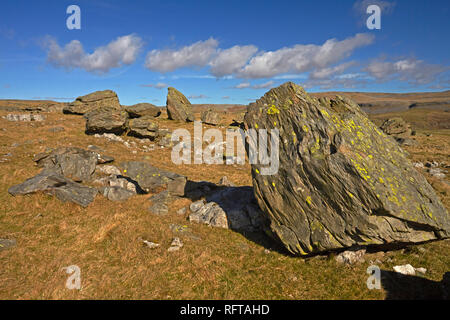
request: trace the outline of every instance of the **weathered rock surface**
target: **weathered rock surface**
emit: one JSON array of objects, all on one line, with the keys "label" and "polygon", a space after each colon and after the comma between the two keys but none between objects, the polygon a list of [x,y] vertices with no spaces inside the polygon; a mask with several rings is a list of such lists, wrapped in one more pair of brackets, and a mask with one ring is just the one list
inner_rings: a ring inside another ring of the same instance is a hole
[{"label": "weathered rock surface", "polygon": [[102,91],[97,91],[87,95],[79,97],[73,102],[68,104],[63,108],[63,112],[69,114],[75,114],[82,115],[89,111],[95,110],[100,107],[110,107],[116,109],[121,109],[120,103],[116,93],[110,90],[106,90]]},{"label": "weathered rock surface", "polygon": [[412,131],[410,125],[403,120],[402,118],[398,117],[394,118],[393,118],[385,120],[380,127],[382,131],[388,135],[391,135],[397,138],[407,138],[412,135]]},{"label": "weathered rock surface", "polygon": [[178,174],[157,168],[145,162],[130,161],[121,164],[124,174],[136,181],[142,189],[148,192],[154,192],[165,188],[171,195],[178,196],[183,196],[185,191],[186,177]]},{"label": "weathered rock surface", "polygon": [[130,118],[151,117],[158,117],[161,113],[161,109],[152,104],[148,103],[141,103],[130,106],[126,106],[125,109],[127,113],[128,113]]},{"label": "weathered rock surface", "polygon": [[107,198],[111,201],[124,201],[136,194],[137,193],[126,189],[119,186],[109,186],[104,188],[102,192],[103,196]]},{"label": "weathered rock surface", "polygon": [[148,210],[152,213],[158,215],[164,215],[168,214],[168,205],[171,198],[169,192],[165,190],[153,196],[149,199],[152,203]]},{"label": "weathered rock surface", "polygon": [[180,92],[174,88],[170,87],[169,86],[168,91],[166,106],[168,118],[172,120],[178,120],[186,122],[190,122],[194,121],[194,117],[192,113],[192,108],[191,104],[187,98]]},{"label": "weathered rock surface", "polygon": [[213,125],[217,125],[220,123],[221,119],[221,117],[219,113],[209,109],[210,110],[203,111],[201,114],[201,121],[206,124]]},{"label": "weathered rock surface", "polygon": [[155,139],[156,135],[157,135],[158,125],[155,121],[148,117],[146,117],[142,118],[130,119],[128,123],[129,130],[128,135],[133,136],[140,138],[147,138],[152,140]]},{"label": "weathered rock surface", "polygon": [[85,116],[87,120],[86,123],[86,134],[98,134],[111,133],[119,135],[125,131],[128,118],[128,114],[123,110],[118,109],[109,106],[105,106],[93,110],[86,113]]},{"label": "weathered rock surface", "polygon": [[256,102],[249,105],[245,120],[247,128],[276,129],[280,130],[279,159],[279,169],[274,175],[261,175],[263,165],[252,164],[253,187],[260,207],[270,219],[272,230],[290,252],[302,255],[357,246],[403,243],[414,243],[450,237],[450,219],[446,210],[432,188],[421,174],[416,171],[405,154],[395,141],[389,138],[370,121],[354,102],[338,97],[333,100],[325,98],[313,99],[298,85],[288,83],[271,90]]},{"label": "weathered rock surface", "polygon": [[75,147],[62,147],[55,149],[51,149],[47,152],[37,154],[33,159],[39,167],[45,168],[48,171],[54,172],[76,181],[86,181],[90,180],[92,175],[94,172],[99,161],[102,157],[96,152],[90,151]]},{"label": "weathered rock surface", "polygon": [[82,185],[67,178],[60,174],[47,170],[43,170],[41,173],[27,180],[21,184],[10,187],[8,191],[12,196],[20,195],[24,195],[37,192],[42,192],[56,196],[60,200],[64,202],[69,201],[77,204],[86,207],[93,201],[97,193],[97,189]]}]

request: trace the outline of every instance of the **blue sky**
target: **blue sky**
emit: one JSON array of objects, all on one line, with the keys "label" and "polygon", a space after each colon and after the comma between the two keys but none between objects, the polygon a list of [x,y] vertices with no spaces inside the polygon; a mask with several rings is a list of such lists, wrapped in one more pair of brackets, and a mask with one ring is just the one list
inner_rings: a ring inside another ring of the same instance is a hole
[{"label": "blue sky", "polygon": [[[246,103],[260,97],[270,88],[287,81],[293,81],[304,86],[307,91],[367,91],[390,92],[438,91],[450,89],[449,1],[445,0],[419,1],[406,0],[388,1],[369,0],[357,1],[338,0],[320,1],[255,1],[251,0],[203,1],[115,1],[111,0],[67,1],[56,0],[38,1],[2,0],[0,6],[0,98],[72,100],[78,96],[97,90],[111,89],[117,92],[122,105],[146,102],[164,106],[168,86],[174,86],[189,97],[192,103]],[[365,24],[369,15],[365,11],[369,4],[377,4],[381,9],[381,30],[369,30]],[[66,27],[67,7],[74,4],[81,8],[81,30],[70,30]]]}]

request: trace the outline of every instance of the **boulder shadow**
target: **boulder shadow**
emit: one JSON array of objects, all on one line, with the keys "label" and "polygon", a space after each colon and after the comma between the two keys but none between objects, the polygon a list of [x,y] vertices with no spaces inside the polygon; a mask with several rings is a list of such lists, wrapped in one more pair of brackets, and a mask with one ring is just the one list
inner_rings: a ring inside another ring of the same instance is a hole
[{"label": "boulder shadow", "polygon": [[417,276],[405,275],[392,271],[381,270],[381,284],[386,292],[386,300],[450,300],[450,272],[444,273],[442,281],[435,281]]},{"label": "boulder shadow", "polygon": [[230,226],[230,230],[239,233],[252,242],[268,250],[277,252],[284,255],[293,256],[276,238],[270,230],[269,224],[268,220],[264,218],[264,213],[260,210],[253,192],[253,187],[247,186],[224,186],[205,181],[201,181],[197,182],[188,180],[186,184],[184,197],[189,199],[194,202],[203,199],[207,202],[215,202],[225,213]]}]

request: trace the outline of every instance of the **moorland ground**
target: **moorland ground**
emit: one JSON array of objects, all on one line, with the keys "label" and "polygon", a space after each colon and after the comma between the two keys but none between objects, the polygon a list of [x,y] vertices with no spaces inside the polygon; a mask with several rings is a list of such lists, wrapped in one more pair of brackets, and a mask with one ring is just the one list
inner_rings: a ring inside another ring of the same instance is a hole
[{"label": "moorland ground", "polygon": [[[11,153],[7,161],[0,163],[0,239],[16,238],[17,246],[0,252],[0,299],[371,299],[436,297],[439,282],[450,267],[450,240],[439,241],[387,252],[366,253],[365,262],[350,266],[341,266],[336,263],[333,254],[304,258],[293,257],[264,235],[247,234],[190,223],[176,211],[190,204],[189,199],[179,199],[170,204],[169,215],[157,216],[148,212],[150,194],[135,196],[124,202],[112,202],[99,195],[86,209],[71,203],[63,203],[54,197],[42,194],[12,197],[6,190],[41,171],[32,160],[33,156],[49,147],[74,146],[85,148],[89,145],[97,146],[116,159],[115,164],[130,160],[145,161],[157,167],[185,175],[191,180],[218,182],[223,175],[238,186],[251,186],[250,165],[174,165],[170,160],[170,148],[157,148],[149,152],[127,147],[119,142],[113,142],[84,134],[85,120],[81,116],[47,113],[44,122],[11,122],[1,117],[11,112],[3,110],[0,115],[0,155]],[[404,147],[413,162],[436,161],[450,165],[450,111],[442,106],[438,108],[408,108],[389,113],[376,112],[369,117],[377,124],[390,117],[400,116],[412,125],[418,145]],[[392,271],[393,266],[407,264],[428,269],[426,274],[413,278],[394,288],[384,287],[380,290],[368,290],[366,268],[378,259],[382,270]],[[450,183],[448,177],[441,180],[430,176],[424,169],[417,169],[422,171],[450,212]],[[81,268],[82,290],[69,290],[64,286],[68,276],[61,268],[76,264]],[[165,113],[156,119],[160,128],[186,128],[193,133],[193,124],[167,120]],[[175,253],[166,250],[174,237],[181,237],[185,247]],[[223,124],[229,124],[241,107],[228,109],[223,120]],[[162,244],[157,250],[144,247],[140,238]],[[63,132],[49,132],[52,127],[65,127]],[[182,233],[170,227],[174,224],[181,226]],[[139,139],[127,137],[131,141]]]}]

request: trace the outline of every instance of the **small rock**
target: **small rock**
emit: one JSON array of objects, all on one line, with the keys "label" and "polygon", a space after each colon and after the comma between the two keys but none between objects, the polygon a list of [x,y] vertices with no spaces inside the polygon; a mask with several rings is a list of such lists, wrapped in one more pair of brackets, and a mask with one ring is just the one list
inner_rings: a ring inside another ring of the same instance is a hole
[{"label": "small rock", "polygon": [[161,245],[159,244],[145,240],[143,240],[143,242],[148,248],[153,249],[157,248]]},{"label": "small rock", "polygon": [[182,208],[177,211],[177,212],[178,215],[182,215],[186,214],[187,210],[187,208],[185,207]]},{"label": "small rock", "polygon": [[16,240],[14,239],[0,239],[0,251],[8,249],[13,247],[16,246]]},{"label": "small rock", "polygon": [[414,167],[419,168],[423,168],[424,166],[425,165],[421,162],[417,162],[413,163]]},{"label": "small rock", "polygon": [[104,165],[102,166],[96,166],[96,171],[98,171],[107,175],[121,175],[121,171],[116,167],[112,165]]},{"label": "small rock", "polygon": [[190,207],[190,211],[192,212],[196,212],[202,208],[205,204],[203,200],[201,200],[191,203]]},{"label": "small rock", "polygon": [[350,250],[342,252],[336,256],[335,261],[336,259],[337,263],[342,264],[352,265],[357,263],[364,262],[364,256],[367,250],[363,249],[358,249],[360,250]]},{"label": "small rock", "polygon": [[229,180],[227,176],[225,176],[220,179],[218,184],[221,186],[234,187],[235,185]]},{"label": "small rock", "polygon": [[415,268],[415,271],[419,273],[424,274],[427,272],[427,269],[422,267],[418,268]]},{"label": "small rock", "polygon": [[178,238],[174,238],[172,242],[170,247],[168,248],[168,252],[172,252],[177,251],[181,248],[183,247],[183,245],[182,241]]},{"label": "small rock", "polygon": [[415,275],[415,268],[409,264],[405,264],[407,265],[394,266],[393,269],[396,272],[405,275]]},{"label": "small rock", "polygon": [[124,201],[128,199],[136,193],[121,187],[113,186],[115,187],[105,187],[103,191],[103,195],[107,198],[112,201]]}]

